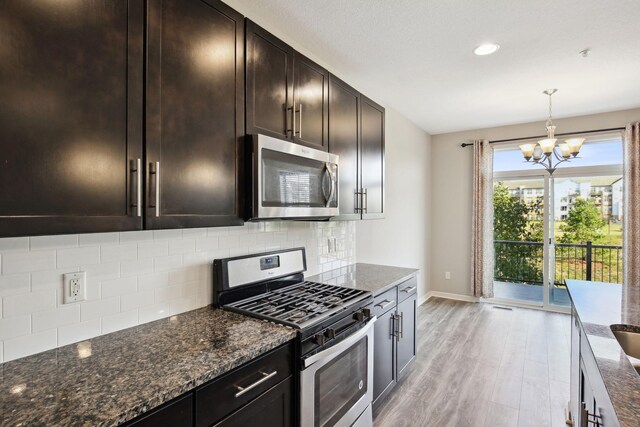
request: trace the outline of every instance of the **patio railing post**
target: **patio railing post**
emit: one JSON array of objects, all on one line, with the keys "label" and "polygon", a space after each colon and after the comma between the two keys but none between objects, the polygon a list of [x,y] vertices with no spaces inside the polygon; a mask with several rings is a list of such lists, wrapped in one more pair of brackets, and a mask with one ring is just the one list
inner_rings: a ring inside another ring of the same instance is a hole
[{"label": "patio railing post", "polygon": [[591,282],[592,278],[592,242],[587,240],[586,245],[586,280]]}]

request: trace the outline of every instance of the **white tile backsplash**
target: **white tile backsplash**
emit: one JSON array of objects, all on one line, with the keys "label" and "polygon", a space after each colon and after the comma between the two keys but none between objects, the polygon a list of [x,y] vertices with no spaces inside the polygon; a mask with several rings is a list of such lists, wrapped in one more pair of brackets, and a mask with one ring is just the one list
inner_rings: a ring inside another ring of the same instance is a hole
[{"label": "white tile backsplash", "polygon": [[[306,247],[308,275],[355,263],[355,222],[267,222],[248,223],[239,227],[226,227],[52,236],[0,238],[0,363],[75,342],[205,306],[212,303],[212,259],[299,246]],[[62,305],[62,273],[87,271],[87,301]],[[328,253],[328,237],[337,237],[337,252]]]}]

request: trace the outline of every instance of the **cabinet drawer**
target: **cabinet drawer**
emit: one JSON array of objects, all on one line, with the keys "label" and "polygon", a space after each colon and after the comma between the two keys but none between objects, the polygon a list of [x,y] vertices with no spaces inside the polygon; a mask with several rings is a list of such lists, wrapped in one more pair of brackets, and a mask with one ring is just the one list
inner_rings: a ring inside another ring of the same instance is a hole
[{"label": "cabinet drawer", "polygon": [[292,353],[291,344],[287,344],[229,373],[224,376],[198,388],[195,393],[196,403],[196,427],[212,425],[242,406],[246,404],[286,378],[292,374]]},{"label": "cabinet drawer", "polygon": [[178,398],[173,401],[158,408],[154,409],[143,415],[134,421],[126,424],[126,427],[191,427],[193,418],[193,397],[191,392]]},{"label": "cabinet drawer", "polygon": [[398,301],[397,292],[397,287],[393,287],[387,291],[377,296],[374,300],[373,313],[378,317],[390,310],[396,307]]},{"label": "cabinet drawer", "polygon": [[400,303],[405,300],[412,295],[416,294],[417,290],[417,277],[414,277],[398,285],[398,299]]}]

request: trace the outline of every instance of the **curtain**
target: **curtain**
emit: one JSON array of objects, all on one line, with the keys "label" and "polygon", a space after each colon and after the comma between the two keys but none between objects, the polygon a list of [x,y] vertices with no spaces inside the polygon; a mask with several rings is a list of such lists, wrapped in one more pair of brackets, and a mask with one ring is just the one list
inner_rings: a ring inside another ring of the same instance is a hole
[{"label": "curtain", "polygon": [[640,122],[629,124],[626,128],[624,143],[624,208],[623,227],[624,235],[623,240],[624,284],[629,286],[640,287],[640,165]]},{"label": "curtain", "polygon": [[474,296],[489,298],[493,297],[494,262],[493,211],[493,151],[488,140],[476,140],[473,144],[474,148],[472,216],[472,283]]}]

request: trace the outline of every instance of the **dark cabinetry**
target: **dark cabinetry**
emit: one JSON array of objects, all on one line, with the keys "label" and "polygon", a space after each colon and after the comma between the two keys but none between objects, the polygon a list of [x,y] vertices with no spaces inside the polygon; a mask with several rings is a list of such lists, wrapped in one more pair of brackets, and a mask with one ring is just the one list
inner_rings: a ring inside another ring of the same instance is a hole
[{"label": "dark cabinetry", "polygon": [[417,300],[416,287],[417,279],[413,277],[375,297],[374,304],[374,313],[378,318],[375,325],[374,354],[374,405],[381,401],[392,389],[395,385],[406,373],[416,356],[416,328]]},{"label": "dark cabinetry", "polygon": [[97,0],[78,2],[40,2],[17,0],[0,1],[3,31],[0,47],[0,237],[24,235],[142,229],[142,219],[137,210],[137,160],[142,158],[142,89],[144,0],[119,1]]},{"label": "dark cabinetry", "polygon": [[244,64],[243,51],[244,17],[217,0],[150,0],[148,6],[148,30],[146,121],[147,197],[146,228],[170,228],[241,224],[239,168],[244,127]]},{"label": "dark cabinetry", "polygon": [[361,94],[331,74],[329,90],[329,152],[340,155],[340,216],[336,219],[371,219],[383,217],[384,193],[384,155],[385,133],[385,109]]},{"label": "dark cabinetry", "polygon": [[293,425],[293,369],[292,348],[293,344],[289,343],[271,351],[224,375],[205,384],[166,404],[152,410],[126,424],[131,427],[196,427],[222,426],[226,427],[239,426],[289,427]]},{"label": "dark cabinetry", "polygon": [[258,133],[291,140],[296,143],[327,151],[328,131],[328,95],[329,75],[328,71],[299,53],[292,48],[251,21],[246,20],[246,71],[246,125],[248,134]]}]

